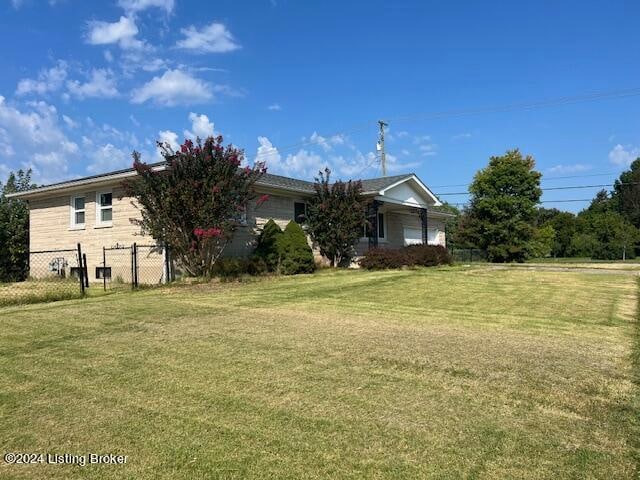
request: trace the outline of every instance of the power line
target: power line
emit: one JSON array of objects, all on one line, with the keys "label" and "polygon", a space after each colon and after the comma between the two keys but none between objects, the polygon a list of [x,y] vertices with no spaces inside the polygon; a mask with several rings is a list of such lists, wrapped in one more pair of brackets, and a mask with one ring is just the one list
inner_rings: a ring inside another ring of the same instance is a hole
[{"label": "power line", "polygon": [[[594,185],[581,185],[571,186],[551,187],[541,188],[542,191],[564,190],[575,189],[596,188],[600,188],[609,187],[617,184],[596,184]],[[444,193],[437,193],[436,195],[440,196],[457,195],[470,195],[470,192],[446,192]],[[640,182],[618,182],[617,185],[625,186],[640,185]]]},{"label": "power line", "polygon": [[[560,199],[558,200],[547,200],[539,201],[538,204],[547,203],[558,203],[579,202],[590,202],[594,199]],[[447,202],[448,205],[452,205],[461,206],[468,205],[468,202],[461,202],[451,203]]]},{"label": "power line", "polygon": [[[573,175],[552,177],[543,177],[542,182],[553,180],[562,179],[579,178],[596,177],[613,175],[617,175],[621,172],[612,172],[608,173],[591,174]],[[466,187],[470,185],[470,183],[466,183],[464,184],[437,185],[430,187],[433,188],[443,188],[462,187]]]},{"label": "power line", "polygon": [[[590,102],[599,100],[640,96],[640,87],[630,89],[594,92],[590,94],[560,97],[550,99],[519,103],[470,109],[435,112],[427,112],[403,116],[390,117],[390,120],[396,122],[425,120],[473,115],[488,113],[500,113],[521,110],[526,110]],[[337,132],[323,137],[328,138],[340,135],[346,136],[366,130],[375,125],[376,121],[368,121],[354,126],[353,130]],[[277,148],[278,152],[287,151],[318,143],[318,140],[307,140]],[[256,159],[273,155],[273,152],[266,152],[255,156]]]},{"label": "power line", "polygon": [[625,98],[640,95],[640,88],[636,87],[631,89],[595,92],[590,94],[586,94],[571,96],[559,97],[543,100],[511,104],[500,106],[463,110],[437,112],[431,113],[418,113],[406,116],[390,117],[390,121],[396,122],[421,120],[448,117],[465,116],[486,113],[497,113],[508,112],[518,110],[524,110],[574,104],[613,98]]}]

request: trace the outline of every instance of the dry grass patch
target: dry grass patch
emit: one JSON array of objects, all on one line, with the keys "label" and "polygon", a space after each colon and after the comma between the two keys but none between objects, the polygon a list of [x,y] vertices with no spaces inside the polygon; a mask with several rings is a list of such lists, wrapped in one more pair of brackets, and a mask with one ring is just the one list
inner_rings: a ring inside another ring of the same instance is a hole
[{"label": "dry grass patch", "polygon": [[635,335],[636,282],[628,275],[452,269],[376,272],[331,272],[243,284],[181,287],[0,311],[0,407],[0,445],[4,451],[124,453],[131,457],[124,467],[0,466],[0,475],[22,478],[536,478],[635,478],[638,405],[632,358]]}]

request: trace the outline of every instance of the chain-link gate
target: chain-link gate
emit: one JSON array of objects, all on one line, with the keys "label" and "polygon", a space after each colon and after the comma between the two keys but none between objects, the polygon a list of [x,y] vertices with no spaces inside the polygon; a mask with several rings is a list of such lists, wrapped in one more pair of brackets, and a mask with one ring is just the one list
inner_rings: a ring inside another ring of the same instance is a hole
[{"label": "chain-link gate", "polygon": [[168,259],[166,250],[160,245],[139,245],[135,243],[129,246],[119,245],[111,247],[103,247],[103,256],[101,265],[97,270],[96,278],[102,280],[104,290],[111,289],[134,289],[142,285],[154,285],[165,283],[168,277]]}]

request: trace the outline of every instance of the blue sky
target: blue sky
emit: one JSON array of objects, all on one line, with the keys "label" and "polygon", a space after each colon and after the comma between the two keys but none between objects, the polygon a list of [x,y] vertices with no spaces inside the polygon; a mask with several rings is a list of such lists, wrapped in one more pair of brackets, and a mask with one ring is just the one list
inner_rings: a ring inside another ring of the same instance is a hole
[{"label": "blue sky", "polygon": [[[438,193],[457,192],[465,187],[439,187],[467,183],[491,156],[516,147],[534,156],[546,187],[608,183],[640,153],[640,97],[612,98],[548,108],[434,117],[431,113],[479,109],[561,97],[640,87],[640,41],[637,34],[638,1],[582,2],[573,1],[495,2],[388,1],[314,2],[275,0],[246,1],[126,0],[91,2],[76,0],[0,0],[0,47],[3,69],[0,79],[0,180],[17,168],[32,167],[38,182],[47,183],[131,166],[130,151],[139,150],[148,162],[159,159],[154,143],[158,138],[176,144],[187,137],[217,133],[246,150],[248,160],[265,159],[271,172],[309,179],[326,164],[342,179],[377,176],[380,172],[375,156],[376,119],[388,119],[387,149],[390,174],[414,171]],[[591,198],[595,189],[546,191],[543,200]],[[584,203],[544,203],[549,206],[578,211]],[[462,202],[465,196],[442,196],[449,201]],[[566,179],[570,175],[593,175]]]}]

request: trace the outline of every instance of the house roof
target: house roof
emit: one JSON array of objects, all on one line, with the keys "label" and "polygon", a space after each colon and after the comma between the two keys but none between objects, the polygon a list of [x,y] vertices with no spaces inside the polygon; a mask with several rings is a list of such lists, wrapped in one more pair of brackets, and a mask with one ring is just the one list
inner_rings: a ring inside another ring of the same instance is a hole
[{"label": "house roof", "polygon": [[[13,193],[6,196],[10,197],[30,199],[59,191],[70,190],[88,185],[109,183],[136,175],[135,170],[131,168],[96,175],[79,178],[38,187],[27,191]],[[257,181],[257,185],[269,188],[278,189],[306,194],[314,194],[314,182],[302,180],[284,176],[266,173]],[[363,193],[369,195],[382,193],[385,189],[413,178],[427,190],[414,173],[361,180]],[[158,162],[148,165],[157,170],[163,170],[166,166],[166,162]]]}]

